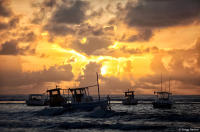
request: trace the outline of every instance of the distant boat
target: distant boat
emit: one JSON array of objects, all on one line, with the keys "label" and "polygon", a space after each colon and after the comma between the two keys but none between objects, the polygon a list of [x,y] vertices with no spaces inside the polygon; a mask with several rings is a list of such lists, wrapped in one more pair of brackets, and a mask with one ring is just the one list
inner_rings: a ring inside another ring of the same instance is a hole
[{"label": "distant boat", "polygon": [[48,102],[45,95],[43,94],[30,94],[28,97],[27,101],[26,99],[26,104],[29,106],[43,106],[48,105]]},{"label": "distant boat", "polygon": [[173,102],[172,97],[172,93],[170,93],[170,79],[169,82],[169,92],[165,91],[162,91],[162,73],[161,76],[161,91],[155,92],[153,93],[156,95],[156,99],[152,102],[154,103],[152,103],[154,108],[172,108]]},{"label": "distant boat", "polygon": [[156,96],[156,98],[154,102],[153,103],[153,107],[156,108],[172,108],[173,102],[171,98],[171,93],[167,92],[155,92]]},{"label": "distant boat", "polygon": [[[79,110],[92,110],[97,107],[99,107],[103,109],[107,109],[109,106],[109,100],[106,100],[100,99],[99,85],[98,80],[98,73],[97,76],[97,85],[88,86],[79,88],[70,88],[68,89],[68,93],[70,92],[72,96],[71,98],[71,102],[69,102],[63,105],[63,107],[68,108],[66,109]],[[98,99],[96,100],[93,99],[92,96],[89,95],[89,87],[93,87],[96,86],[98,87]]]},{"label": "distant boat", "polygon": [[122,102],[123,105],[137,105],[138,104],[138,100],[134,98],[135,94],[134,96],[134,91],[129,91],[129,90],[125,92],[125,98]]}]

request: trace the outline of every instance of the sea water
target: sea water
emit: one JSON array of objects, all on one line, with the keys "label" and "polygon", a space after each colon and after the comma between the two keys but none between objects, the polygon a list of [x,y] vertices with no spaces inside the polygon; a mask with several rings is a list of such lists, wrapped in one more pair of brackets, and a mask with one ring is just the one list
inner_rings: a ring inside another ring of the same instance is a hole
[{"label": "sea water", "polygon": [[34,132],[41,131],[77,131],[92,131],[96,132],[101,131],[110,131],[108,132],[117,131],[149,131],[147,132],[156,131],[193,131],[200,131],[200,102],[194,102],[194,97],[188,102],[188,97],[179,98],[179,102],[183,103],[174,104],[172,109],[154,109],[151,103],[143,103],[136,105],[130,106],[122,105],[119,101],[111,104],[112,111],[105,111],[97,108],[92,111],[87,112],[81,111],[66,111],[61,107],[56,107],[52,108],[47,106],[27,106],[22,102],[17,103],[16,100],[13,104],[12,101],[8,102],[0,103],[0,131],[14,131],[12,132],[21,131],[30,131]]}]

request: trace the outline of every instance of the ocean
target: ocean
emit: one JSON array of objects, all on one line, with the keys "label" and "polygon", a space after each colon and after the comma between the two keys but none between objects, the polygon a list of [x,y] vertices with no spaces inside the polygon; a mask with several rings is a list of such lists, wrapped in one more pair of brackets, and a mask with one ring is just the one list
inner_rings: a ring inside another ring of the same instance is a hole
[{"label": "ocean", "polygon": [[151,103],[153,96],[147,96],[144,95],[136,97],[140,100],[138,105],[128,106],[122,105],[120,102],[121,97],[117,96],[113,97],[113,101],[111,102],[111,106],[112,110],[108,111],[101,110],[100,108],[97,108],[92,111],[87,112],[81,111],[66,111],[61,107],[57,107],[51,108],[47,106],[28,106],[21,100],[16,98],[11,100],[7,95],[7,102],[1,95],[0,98],[3,101],[0,101],[0,132],[5,132],[9,131],[14,132],[19,132],[23,131],[27,132],[50,131],[56,131],[60,132],[65,131],[80,132],[96,132],[100,131],[109,132],[134,131],[144,132],[158,132],[179,131],[183,132],[192,131],[200,131],[200,96],[175,96],[174,99],[177,103],[173,105],[173,109],[154,109]]}]

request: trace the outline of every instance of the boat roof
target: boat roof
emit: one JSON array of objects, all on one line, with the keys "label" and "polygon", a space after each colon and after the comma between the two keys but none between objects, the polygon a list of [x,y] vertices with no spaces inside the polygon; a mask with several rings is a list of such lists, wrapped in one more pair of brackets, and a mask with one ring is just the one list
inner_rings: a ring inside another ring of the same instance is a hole
[{"label": "boat roof", "polygon": [[81,87],[79,88],[69,88],[70,91],[80,90],[84,90],[89,88],[87,87]]},{"label": "boat roof", "polygon": [[54,91],[63,90],[60,88],[57,88],[53,89],[47,90],[47,92]]},{"label": "boat roof", "polygon": [[127,92],[123,92],[126,93],[132,93],[136,91],[125,91]]},{"label": "boat roof", "polygon": [[156,92],[154,93],[161,94],[172,94],[172,93],[164,91],[158,91],[160,92]]},{"label": "boat roof", "polygon": [[45,96],[42,94],[29,94],[29,96]]}]

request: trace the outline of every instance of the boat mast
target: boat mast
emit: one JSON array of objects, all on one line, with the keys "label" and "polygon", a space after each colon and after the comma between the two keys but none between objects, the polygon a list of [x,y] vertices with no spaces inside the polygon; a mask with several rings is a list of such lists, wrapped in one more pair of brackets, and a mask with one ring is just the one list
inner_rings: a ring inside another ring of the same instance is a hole
[{"label": "boat mast", "polygon": [[98,73],[96,71],[97,78],[97,82],[98,92],[98,96],[100,102],[100,93],[99,86],[98,77]]},{"label": "boat mast", "polygon": [[170,92],[170,76],[169,78],[169,94]]},{"label": "boat mast", "polygon": [[162,72],[161,74],[161,93],[162,91]]}]

